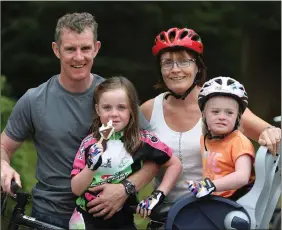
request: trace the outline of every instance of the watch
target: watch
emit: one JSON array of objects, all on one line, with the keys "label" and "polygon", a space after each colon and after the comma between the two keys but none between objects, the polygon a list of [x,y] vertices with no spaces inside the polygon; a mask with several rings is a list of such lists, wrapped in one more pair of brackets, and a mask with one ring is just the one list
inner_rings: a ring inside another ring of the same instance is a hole
[{"label": "watch", "polygon": [[126,193],[129,195],[135,195],[136,193],[136,189],[135,185],[131,182],[125,179],[126,180],[121,181],[121,184],[123,184],[125,188]]}]

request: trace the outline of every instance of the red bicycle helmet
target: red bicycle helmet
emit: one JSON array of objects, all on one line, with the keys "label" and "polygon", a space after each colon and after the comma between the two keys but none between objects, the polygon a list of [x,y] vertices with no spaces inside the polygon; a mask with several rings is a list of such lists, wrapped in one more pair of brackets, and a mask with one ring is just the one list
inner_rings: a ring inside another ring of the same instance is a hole
[{"label": "red bicycle helmet", "polygon": [[152,52],[154,56],[158,55],[160,51],[166,48],[173,47],[184,47],[189,49],[201,55],[203,52],[203,45],[200,36],[191,29],[183,28],[182,29],[176,28],[172,28],[167,31],[167,32],[163,31],[159,34],[157,36],[155,40],[155,44],[152,49]]}]

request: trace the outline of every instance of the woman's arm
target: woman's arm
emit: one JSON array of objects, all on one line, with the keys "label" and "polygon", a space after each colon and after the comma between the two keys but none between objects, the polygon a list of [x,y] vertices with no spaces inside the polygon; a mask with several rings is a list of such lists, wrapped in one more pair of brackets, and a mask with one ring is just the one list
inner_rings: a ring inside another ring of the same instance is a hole
[{"label": "woman's arm", "polygon": [[250,156],[245,154],[241,156],[236,160],[235,165],[235,172],[232,173],[221,178],[214,180],[213,182],[216,188],[216,192],[220,192],[228,190],[238,189],[242,187],[247,184],[248,184],[250,177],[252,166],[252,160]]},{"label": "woman's arm", "polygon": [[167,168],[161,183],[158,188],[157,190],[163,191],[162,192],[167,196],[170,191],[174,186],[182,170],[182,165],[180,161],[176,156],[172,155],[172,156],[168,162],[161,166]]},{"label": "woman's arm", "polygon": [[242,121],[243,130],[244,134],[249,138],[255,141],[258,141],[260,135],[266,127],[270,127],[271,125],[260,118],[250,111],[250,109],[246,108],[246,109],[242,116],[241,123]]},{"label": "woman's arm", "polygon": [[278,147],[281,139],[281,129],[270,125],[270,124],[266,122],[254,114],[247,108],[243,114],[241,120],[243,128],[243,133],[249,138],[253,140],[258,142],[260,145],[267,146],[270,152],[275,153],[278,151]]}]

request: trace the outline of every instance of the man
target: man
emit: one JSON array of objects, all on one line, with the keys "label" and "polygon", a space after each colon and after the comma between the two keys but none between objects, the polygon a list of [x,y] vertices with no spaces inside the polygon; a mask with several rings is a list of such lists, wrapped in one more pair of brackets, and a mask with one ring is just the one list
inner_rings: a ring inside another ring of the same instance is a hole
[{"label": "man", "polygon": [[[10,186],[12,178],[21,186],[20,176],[10,165],[10,161],[14,153],[28,137],[32,138],[38,153],[36,175],[38,182],[32,190],[33,200],[32,216],[38,219],[68,229],[68,223],[74,208],[75,198],[71,190],[70,181],[70,174],[74,158],[81,141],[88,133],[90,127],[92,114],[92,99],[95,86],[104,80],[101,76],[90,73],[94,60],[101,46],[101,42],[97,40],[97,24],[92,15],[88,13],[75,13],[65,15],[58,20],[55,33],[55,40],[52,44],[53,52],[60,61],[61,70],[59,75],[55,75],[46,82],[35,88],[30,89],[19,99],[10,116],[5,129],[1,135],[1,184],[5,192],[11,193]],[[134,193],[150,181],[157,170],[155,165],[147,163],[137,174],[129,177],[126,183],[116,185],[108,184],[100,186],[104,193],[94,202],[89,203],[91,212],[97,216],[105,215],[108,219],[120,208],[129,195]]]}]

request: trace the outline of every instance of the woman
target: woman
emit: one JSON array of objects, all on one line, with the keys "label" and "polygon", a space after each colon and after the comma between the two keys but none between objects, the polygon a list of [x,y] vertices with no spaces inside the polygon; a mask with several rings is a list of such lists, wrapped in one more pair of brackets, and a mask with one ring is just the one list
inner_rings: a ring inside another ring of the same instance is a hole
[{"label": "woman", "polygon": [[[167,202],[173,202],[188,192],[186,180],[202,180],[202,167],[200,147],[200,137],[202,132],[201,121],[201,112],[198,106],[198,97],[200,88],[205,81],[206,73],[206,68],[202,59],[203,51],[203,46],[200,36],[192,30],[186,28],[180,29],[176,28],[172,28],[165,32],[161,32],[156,38],[152,49],[153,55],[157,57],[157,61],[160,66],[161,77],[155,88],[164,88],[167,92],[160,94],[155,98],[149,100],[142,105],[141,109],[155,132],[163,142],[173,149],[174,154],[178,156],[183,165],[182,173],[176,185],[167,197]],[[281,137],[281,129],[272,126],[255,115],[247,108],[242,116],[242,124],[245,135],[263,145],[267,146],[272,153],[276,153]],[[162,181],[163,171],[161,171],[156,179],[156,187]]]}]

